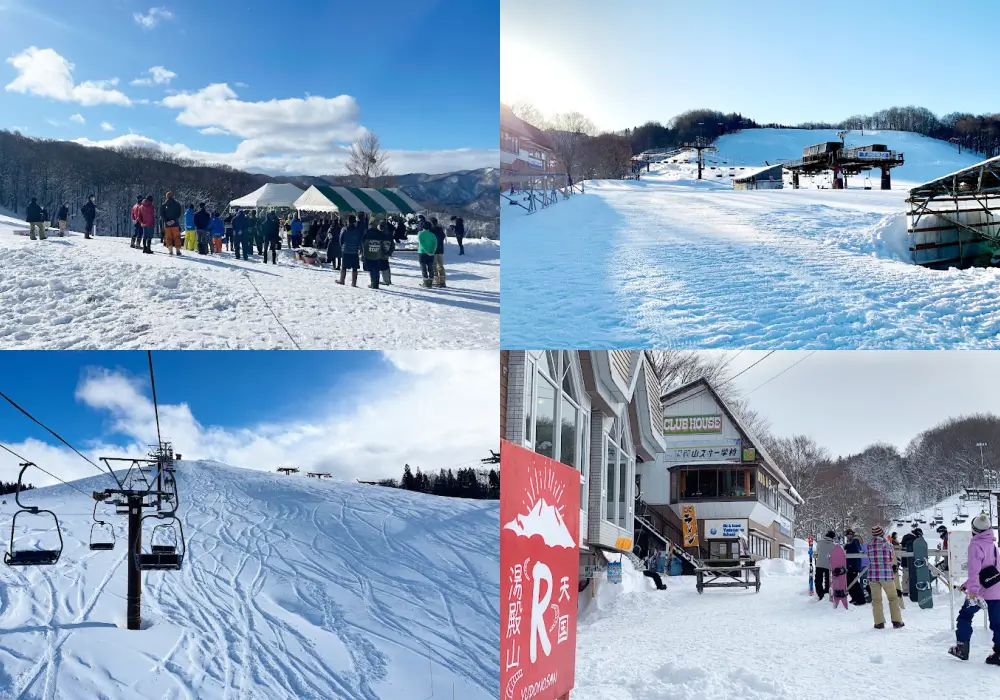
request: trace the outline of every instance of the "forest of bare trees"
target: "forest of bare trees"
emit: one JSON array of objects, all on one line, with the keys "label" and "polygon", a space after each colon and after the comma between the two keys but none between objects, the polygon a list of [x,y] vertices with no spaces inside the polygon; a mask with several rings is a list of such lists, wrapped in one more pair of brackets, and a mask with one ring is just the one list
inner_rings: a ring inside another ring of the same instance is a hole
[{"label": "forest of bare trees", "polygon": [[271,178],[250,174],[224,166],[206,166],[197,162],[175,158],[161,152],[138,148],[103,149],[86,147],[70,142],[28,138],[16,132],[0,131],[0,207],[16,215],[23,213],[32,196],[53,215],[64,200],[70,203],[71,228],[82,220],[78,213],[88,194],[95,193],[98,209],[97,228],[100,235],[131,235],[132,224],[129,214],[137,196],[151,194],[157,207],[169,189],[182,204],[205,202],[212,208],[223,208],[230,201],[259,187]]},{"label": "forest of bare trees", "polygon": [[[841,533],[847,526],[868,528],[881,518],[896,515],[891,511],[882,511],[880,505],[900,503],[904,514],[925,508],[969,487],[983,486],[983,469],[1000,469],[1000,416],[978,414],[952,418],[922,431],[901,451],[891,444],[873,444],[856,454],[835,457],[811,437],[800,435],[785,437],[774,434],[766,418],[753,410],[735,386],[731,369],[732,355],[709,355],[699,352],[672,350],[658,353],[658,368],[662,376],[661,395],[703,377],[708,380],[732,409],[757,437],[805,501],[796,511],[794,536],[820,535],[831,527]],[[981,454],[978,443],[986,443]]]}]

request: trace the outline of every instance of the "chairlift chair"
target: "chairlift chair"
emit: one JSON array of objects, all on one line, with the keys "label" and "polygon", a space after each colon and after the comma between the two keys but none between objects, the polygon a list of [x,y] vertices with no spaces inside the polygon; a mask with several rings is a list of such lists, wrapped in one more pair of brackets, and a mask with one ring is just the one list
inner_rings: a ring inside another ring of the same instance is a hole
[{"label": "chairlift chair", "polygon": [[[181,521],[176,516],[160,513],[145,516],[141,519],[140,530],[143,521],[151,519],[170,520],[176,522],[176,527],[171,523],[163,523],[154,527],[150,536],[150,550],[147,552],[141,551],[138,541],[133,550],[138,570],[177,570],[181,569],[186,548]],[[174,530],[174,545],[161,544],[157,545],[152,543],[154,532],[162,529],[169,529]]]},{"label": "chairlift chair", "polygon": [[[110,551],[114,549],[115,543],[115,537],[113,528],[109,523],[97,519],[95,512],[99,501],[95,500],[93,517],[94,521],[91,528],[89,544],[89,549],[93,551]],[[102,532],[110,536],[95,540],[95,532]]]},{"label": "chairlift chair", "polygon": [[[37,466],[30,462],[23,464],[18,477],[15,500],[19,509],[13,515],[11,526],[10,549],[4,553],[4,563],[9,566],[30,566],[53,565],[59,560],[63,549],[63,540],[58,519],[53,511],[32,506],[26,506],[20,502],[19,498],[22,486],[23,474],[29,466]],[[24,513],[35,515],[45,513],[52,516],[59,540],[59,549],[15,549],[14,535],[17,518]]]}]

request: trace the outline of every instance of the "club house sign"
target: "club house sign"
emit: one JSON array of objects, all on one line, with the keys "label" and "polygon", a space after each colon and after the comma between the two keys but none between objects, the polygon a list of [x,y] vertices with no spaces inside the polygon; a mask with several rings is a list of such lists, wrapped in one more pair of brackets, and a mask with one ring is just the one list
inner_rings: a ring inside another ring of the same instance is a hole
[{"label": "club house sign", "polygon": [[664,435],[705,434],[722,433],[722,415],[697,415],[664,417]]}]

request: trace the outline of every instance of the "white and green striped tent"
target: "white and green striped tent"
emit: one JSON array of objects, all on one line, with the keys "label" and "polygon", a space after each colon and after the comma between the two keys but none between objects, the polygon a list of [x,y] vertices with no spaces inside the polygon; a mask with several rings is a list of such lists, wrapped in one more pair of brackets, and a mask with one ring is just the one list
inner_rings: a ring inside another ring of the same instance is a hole
[{"label": "white and green striped tent", "polygon": [[323,212],[336,212],[377,214],[394,213],[410,214],[423,210],[416,202],[397,188],[370,188],[319,186],[313,185],[295,201],[294,207],[300,211]]}]

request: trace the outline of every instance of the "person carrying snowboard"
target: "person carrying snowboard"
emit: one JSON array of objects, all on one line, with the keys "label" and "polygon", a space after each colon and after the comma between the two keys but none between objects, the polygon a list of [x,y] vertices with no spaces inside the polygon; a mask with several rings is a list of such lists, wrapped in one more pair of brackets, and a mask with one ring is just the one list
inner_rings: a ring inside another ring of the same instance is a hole
[{"label": "person carrying snowboard", "polygon": [[837,541],[834,533],[833,543],[829,554],[831,569],[831,599],[835,608],[841,603],[846,611],[848,608],[848,596],[847,563],[846,552],[843,546]]},{"label": "person carrying snowboard", "polygon": [[868,573],[869,587],[871,591],[872,605],[875,629],[883,629],[885,625],[882,597],[884,593],[888,601],[893,628],[901,628],[905,625],[902,620],[896,588],[893,567],[895,560],[895,556],[891,545],[885,537],[884,529],[880,525],[876,525],[872,527],[872,540],[868,547],[868,556],[869,562]]},{"label": "person carrying snowboard", "polygon": [[816,543],[814,558],[816,566],[815,573],[815,588],[818,600],[822,600],[825,595],[830,591],[830,554],[835,543],[836,535],[834,531],[830,530]]},{"label": "person carrying snowboard", "polygon": [[171,255],[181,255],[181,249],[183,245],[181,241],[180,224],[179,224],[182,214],[181,206],[174,197],[172,191],[167,191],[166,199],[160,208],[161,226],[164,236],[164,243]]},{"label": "person carrying snowboard", "polygon": [[90,239],[94,233],[94,225],[96,217],[96,206],[94,202],[95,195],[90,194],[86,203],[82,206],[80,210],[84,217],[85,223],[84,234],[86,239]]},{"label": "person carrying snowboard", "polygon": [[957,644],[949,649],[950,654],[962,660],[968,660],[973,629],[972,620],[980,609],[986,609],[993,642],[993,651],[985,660],[987,664],[1000,666],[1000,578],[995,537],[989,517],[985,514],[980,514],[970,523],[973,534],[967,552],[969,578],[959,587],[967,596],[957,618],[956,635]]},{"label": "person carrying snowboard", "polygon": [[26,220],[29,225],[29,235],[31,240],[36,240],[36,229],[38,233],[38,240],[46,240],[45,229],[42,216],[42,209],[38,204],[36,198],[31,198],[26,210]]},{"label": "person carrying snowboard", "polygon": [[[850,601],[852,605],[864,605],[867,601],[862,586],[861,576],[862,572],[862,557],[854,557],[847,560]],[[844,551],[849,555],[853,554],[858,555],[862,554],[862,542],[850,528],[845,531],[846,546]]]}]

